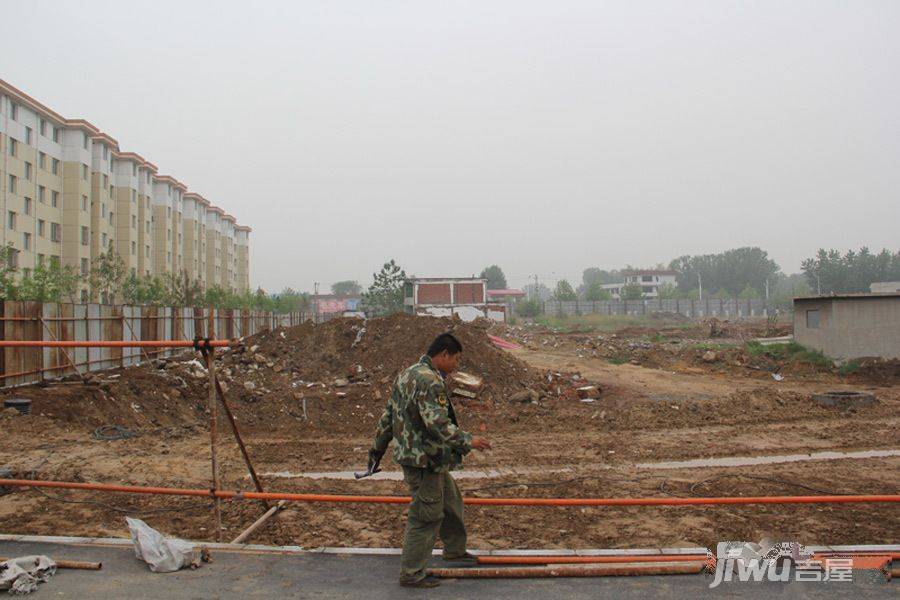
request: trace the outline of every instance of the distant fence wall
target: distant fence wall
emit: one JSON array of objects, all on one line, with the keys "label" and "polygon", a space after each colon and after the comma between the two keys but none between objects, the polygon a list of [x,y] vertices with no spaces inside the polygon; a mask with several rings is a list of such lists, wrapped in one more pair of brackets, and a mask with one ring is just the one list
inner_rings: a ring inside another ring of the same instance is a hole
[{"label": "distant fence wall", "polygon": [[[195,336],[228,339],[238,338],[276,327],[299,324],[308,317],[303,313],[280,314],[234,309],[213,309],[213,333],[209,332],[209,309],[169,307],[87,304],[63,304],[20,301],[0,301],[0,339],[13,340],[131,341],[136,340],[192,340]],[[179,349],[101,348],[34,348],[12,347],[0,350],[0,386],[20,385],[63,376],[75,372],[72,362],[80,373],[136,364],[151,358],[173,355]]]},{"label": "distant fence wall", "polygon": [[710,298],[701,300],[651,299],[595,301],[547,301],[542,303],[542,313],[549,316],[558,315],[596,314],[617,315],[641,315],[655,313],[675,313],[690,317],[706,317],[710,316],[730,318],[756,316],[766,316],[773,313],[776,308],[784,312],[784,307],[777,307],[775,303],[760,299],[722,299]]}]

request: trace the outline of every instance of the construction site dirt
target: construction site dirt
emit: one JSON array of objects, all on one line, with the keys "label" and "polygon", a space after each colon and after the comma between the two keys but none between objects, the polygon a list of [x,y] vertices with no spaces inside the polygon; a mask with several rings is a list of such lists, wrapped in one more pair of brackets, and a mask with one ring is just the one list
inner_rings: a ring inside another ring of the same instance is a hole
[{"label": "construction site dirt", "polygon": [[[668,322],[604,333],[560,333],[546,328],[502,327],[433,318],[399,315],[372,320],[342,319],[265,332],[217,353],[217,372],[266,491],[391,495],[407,494],[403,482],[389,478],[353,480],[341,474],[364,469],[375,426],[397,372],[417,359],[437,332],[453,330],[465,348],[461,369],[485,380],[476,398],[454,397],[462,427],[491,439],[493,451],[468,455],[460,485],[465,495],[488,497],[672,497],[898,493],[899,455],[900,379],[896,363],[872,361],[841,370],[813,358],[767,349],[750,338],[789,331],[771,331],[765,321],[721,323]],[[207,489],[211,486],[207,372],[202,360],[188,352],[181,358],[40,385],[2,390],[1,397],[31,399],[31,415],[7,408],[0,416],[0,469],[12,477]],[[895,543],[900,536],[900,517],[896,503],[649,507],[468,507],[470,545],[477,549],[708,546],[722,540],[792,539],[807,544]],[[0,527],[5,533],[126,537],[125,515],[140,517],[167,534],[198,540],[215,538],[212,502],[207,499],[10,488],[0,492]],[[399,546],[406,508],[397,505],[292,503],[256,533],[250,542],[302,546]],[[253,489],[237,446],[221,424],[217,446],[223,489]],[[223,540],[233,539],[264,511],[257,501],[223,501]],[[811,395],[828,390],[865,390],[877,398],[875,405],[846,409],[818,405]],[[523,345],[520,350],[501,350],[490,343],[489,332]],[[718,464],[715,458],[781,457],[749,464]],[[666,462],[705,458],[709,462],[680,467]],[[881,454],[816,455],[825,451],[853,453],[874,450]],[[386,457],[386,470],[399,469]]]}]

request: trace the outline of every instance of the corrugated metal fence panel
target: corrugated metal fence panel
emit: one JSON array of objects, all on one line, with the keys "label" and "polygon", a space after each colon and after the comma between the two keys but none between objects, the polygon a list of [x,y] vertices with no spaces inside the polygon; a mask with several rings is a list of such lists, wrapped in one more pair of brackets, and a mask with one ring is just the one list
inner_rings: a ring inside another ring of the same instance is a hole
[{"label": "corrugated metal fence panel", "polygon": [[559,315],[568,316],[584,314],[625,315],[634,316],[661,312],[676,313],[691,317],[716,316],[730,318],[756,316],[766,316],[768,309],[773,310],[775,305],[769,306],[765,300],[757,299],[728,299],[706,298],[702,300],[648,299],[637,300],[583,301],[547,301],[543,303],[543,313],[547,315]]}]

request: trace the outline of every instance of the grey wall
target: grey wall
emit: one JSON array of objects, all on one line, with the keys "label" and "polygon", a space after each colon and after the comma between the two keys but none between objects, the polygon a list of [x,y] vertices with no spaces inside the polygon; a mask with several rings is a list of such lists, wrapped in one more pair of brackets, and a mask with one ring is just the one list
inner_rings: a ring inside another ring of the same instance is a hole
[{"label": "grey wall", "polygon": [[[845,360],[862,357],[878,356],[888,358],[900,358],[900,297],[872,297],[847,299],[827,299],[794,303],[794,338],[801,344],[821,351],[834,360]],[[820,309],[820,329],[811,329],[806,326],[806,310]]]}]

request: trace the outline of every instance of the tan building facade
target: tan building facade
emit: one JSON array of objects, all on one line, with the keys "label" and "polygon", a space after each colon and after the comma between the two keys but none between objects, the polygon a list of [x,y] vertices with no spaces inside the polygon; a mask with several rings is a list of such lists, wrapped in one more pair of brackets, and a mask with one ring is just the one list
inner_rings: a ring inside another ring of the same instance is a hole
[{"label": "tan building facade", "polygon": [[171,176],[160,176],[157,167],[137,153],[121,151],[117,140],[83,119],[68,119],[0,79],[0,208],[3,220],[2,245],[10,247],[9,261],[23,278],[39,265],[54,261],[73,267],[84,276],[78,294],[81,301],[102,301],[99,297],[91,298],[87,280],[93,260],[111,248],[123,259],[128,272],[140,276],[184,275],[206,287],[217,285],[237,292],[249,289],[249,227],[238,225],[237,220]]}]

